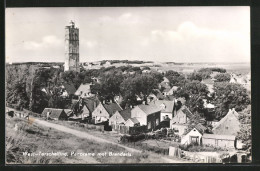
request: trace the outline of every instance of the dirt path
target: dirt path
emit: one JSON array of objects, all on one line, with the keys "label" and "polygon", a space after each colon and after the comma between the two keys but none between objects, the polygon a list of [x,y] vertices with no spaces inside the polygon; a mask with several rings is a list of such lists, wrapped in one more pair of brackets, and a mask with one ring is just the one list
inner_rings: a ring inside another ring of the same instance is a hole
[{"label": "dirt path", "polygon": [[85,132],[80,131],[69,128],[65,126],[60,125],[52,123],[42,120],[35,119],[34,122],[42,125],[48,127],[50,127],[63,132],[69,133],[81,138],[85,138],[91,140],[101,143],[107,143],[115,145],[123,148],[130,152],[141,153],[142,151],[127,147],[120,144],[103,139],[92,135]]},{"label": "dirt path", "polygon": [[[97,137],[86,132],[84,132],[72,129],[65,126],[60,125],[48,122],[43,120],[35,119],[34,118],[34,123],[35,123],[48,127],[53,128],[60,131],[75,135],[76,136],[81,138],[85,138],[91,140],[101,143],[107,143],[115,145],[123,148],[130,152],[138,153],[142,153],[142,151],[119,144],[99,137]],[[165,157],[160,157],[168,163],[187,163],[187,162],[182,160],[172,159]]]}]

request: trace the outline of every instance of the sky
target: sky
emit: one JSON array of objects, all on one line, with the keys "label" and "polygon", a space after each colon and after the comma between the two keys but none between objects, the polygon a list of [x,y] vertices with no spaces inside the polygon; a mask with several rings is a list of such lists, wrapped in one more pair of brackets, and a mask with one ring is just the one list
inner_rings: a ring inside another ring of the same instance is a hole
[{"label": "sky", "polygon": [[220,7],[96,7],[74,8],[6,8],[6,62],[64,62],[65,58],[65,27],[71,20],[75,21],[75,25],[79,28],[80,62],[89,62],[103,60],[138,60],[164,62],[250,62],[250,7],[225,7]]}]

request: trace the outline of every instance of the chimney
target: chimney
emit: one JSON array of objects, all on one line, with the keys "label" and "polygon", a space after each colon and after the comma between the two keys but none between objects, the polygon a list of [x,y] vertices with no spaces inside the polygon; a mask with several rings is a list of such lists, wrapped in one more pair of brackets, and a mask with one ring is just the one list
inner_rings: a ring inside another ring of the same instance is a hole
[{"label": "chimney", "polygon": [[130,105],[130,108],[132,108],[132,105]]},{"label": "chimney", "polygon": [[232,108],[233,113],[235,110],[235,108]]},{"label": "chimney", "polygon": [[229,109],[229,113],[230,112],[233,110]]}]

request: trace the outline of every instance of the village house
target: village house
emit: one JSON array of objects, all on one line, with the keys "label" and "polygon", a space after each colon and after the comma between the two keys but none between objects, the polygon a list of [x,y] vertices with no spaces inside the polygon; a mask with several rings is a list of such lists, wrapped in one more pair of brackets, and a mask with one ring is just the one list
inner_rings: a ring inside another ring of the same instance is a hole
[{"label": "village house", "polygon": [[185,135],[184,134],[181,138],[181,144],[186,144],[184,145],[193,144],[201,145],[202,143],[202,137],[204,133],[207,128],[201,124],[200,123],[196,125],[195,124],[194,128]]},{"label": "village house", "polygon": [[76,91],[76,87],[75,89],[74,85],[66,83],[62,83],[61,87],[62,89],[62,95],[60,96],[65,97],[69,97],[73,96]]},{"label": "village house", "polygon": [[147,129],[150,130],[155,130],[160,123],[160,109],[154,105],[148,104],[150,105],[146,105],[142,104],[142,105],[135,106],[131,111],[131,118],[135,118],[139,121],[141,126],[143,125],[147,126]]},{"label": "village house", "polygon": [[164,88],[164,89],[168,88],[170,90],[171,89],[170,85],[170,81],[165,77],[162,78],[164,79],[159,85],[159,89]]},{"label": "village house", "polygon": [[174,110],[175,106],[174,103],[175,105],[174,99],[173,101],[161,100],[157,100],[153,102],[151,103],[153,103],[159,108],[161,109],[161,116],[160,120],[162,121],[168,118],[171,120],[173,117]]},{"label": "village house", "polygon": [[179,135],[183,135],[187,129],[189,124],[190,118],[193,115],[188,108],[184,105],[182,105],[182,107],[176,112],[174,112],[174,116],[173,117],[170,121],[170,128],[175,130],[175,133]]},{"label": "village house", "polygon": [[237,133],[240,129],[240,123],[238,118],[238,114],[235,110],[234,107],[233,109],[229,109],[229,111],[226,116],[219,121],[216,125],[217,126],[213,127],[212,131],[214,134],[225,135],[237,135]]},{"label": "village house", "polygon": [[91,85],[93,84],[89,83],[84,84],[82,83],[79,87],[75,93],[76,96],[83,98],[93,97],[95,95],[91,93]]},{"label": "village house", "polygon": [[68,118],[68,117],[64,110],[63,109],[49,108],[45,108],[42,113],[42,116],[46,118],[47,118],[48,115],[48,119],[59,120],[67,120]]},{"label": "village house", "polygon": [[94,119],[94,122],[95,124],[104,122],[109,120],[110,117],[114,114],[115,114],[116,111],[120,111],[123,109],[116,103],[108,103],[110,104],[102,103],[104,104],[100,103],[99,104],[93,112],[92,115],[92,119]]},{"label": "village house", "polygon": [[184,145],[195,144],[200,145],[202,142],[202,134],[204,134],[195,128],[192,129],[192,130],[181,138],[181,144]]},{"label": "village house", "polygon": [[113,127],[112,128],[113,130],[117,130],[119,125],[124,125],[126,121],[130,118],[131,118],[131,108],[127,108],[129,109],[125,109],[120,111],[116,111],[115,114],[110,117],[109,121],[109,125]]},{"label": "village house", "polygon": [[176,113],[171,121],[171,125],[174,124],[184,124],[189,123],[190,118],[189,120],[189,118],[193,115],[189,109],[184,105],[182,105],[182,106]]},{"label": "village house", "polygon": [[83,121],[85,119],[92,116],[92,113],[97,106],[100,102],[98,99],[99,98],[93,97],[89,97],[91,98],[86,98],[84,99],[82,98],[78,100],[73,102],[72,108],[74,115],[73,117],[76,118],[82,118]]},{"label": "village house", "polygon": [[203,146],[204,145],[208,145],[216,147],[227,148],[235,148],[236,138],[234,135],[225,135],[209,134],[204,134],[202,137]]},{"label": "village house", "polygon": [[132,127],[136,126],[140,126],[140,122],[136,119],[138,118],[130,118],[125,122],[125,126]]}]

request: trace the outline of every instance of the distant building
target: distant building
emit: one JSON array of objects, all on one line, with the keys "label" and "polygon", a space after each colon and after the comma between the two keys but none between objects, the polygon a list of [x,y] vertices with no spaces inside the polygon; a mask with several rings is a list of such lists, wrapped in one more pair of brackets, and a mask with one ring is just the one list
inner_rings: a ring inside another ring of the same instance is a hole
[{"label": "distant building", "polygon": [[67,120],[68,118],[67,114],[66,113],[63,109],[49,108],[45,108],[42,113],[42,116],[46,118],[47,117],[47,113],[49,114],[49,118],[55,120]]},{"label": "distant building", "polygon": [[125,122],[125,126],[133,127],[136,126],[140,126],[140,123],[137,118],[130,118]]},{"label": "distant building", "polygon": [[64,71],[75,71],[79,72],[80,71],[79,60],[79,29],[75,27],[75,23],[72,21],[71,21],[69,26],[66,26],[65,29],[65,58]]},{"label": "distant building", "polygon": [[129,109],[125,109],[120,111],[116,111],[115,114],[110,117],[109,121],[109,125],[113,126],[111,127],[117,127],[119,124],[123,124],[123,126],[125,122],[130,118],[131,118],[131,108],[127,108]]},{"label": "distant building", "polygon": [[66,83],[62,83],[61,87],[62,89],[62,95],[60,96],[64,97],[68,97],[73,96],[76,91],[75,87],[74,86],[74,85]]},{"label": "distant building", "polygon": [[160,123],[160,113],[161,113],[159,108],[154,105],[148,104],[150,105],[146,105],[142,104],[142,105],[135,106],[131,111],[131,118],[135,118],[139,121],[141,126],[143,125],[147,126],[148,131],[149,130],[153,130],[157,129],[157,125],[158,127]]},{"label": "distant building", "polygon": [[95,110],[93,111],[92,115],[92,119],[94,119],[95,123],[95,124],[104,122],[110,120],[108,119],[118,111],[120,111],[123,109],[116,103],[104,104],[100,103],[99,104]]},{"label": "distant building", "polygon": [[184,105],[176,112],[176,114],[171,121],[171,125],[174,124],[185,124],[189,123],[190,119],[192,116],[193,115],[189,109]]},{"label": "distant building", "polygon": [[157,100],[151,103],[155,104],[158,108],[162,109],[161,110],[161,114],[160,119],[162,121],[168,118],[171,119],[173,118],[174,109],[175,105],[174,106],[175,102],[173,101],[161,100]]},{"label": "distant building", "polygon": [[93,97],[95,95],[91,93],[91,88],[92,84],[90,83],[83,84],[83,82],[79,87],[75,93],[76,96],[83,98]]},{"label": "distant building", "polygon": [[202,142],[202,135],[203,133],[197,129],[195,128],[194,127],[191,131],[184,136],[183,136],[181,140],[181,144],[185,145],[194,144],[200,145]]}]

